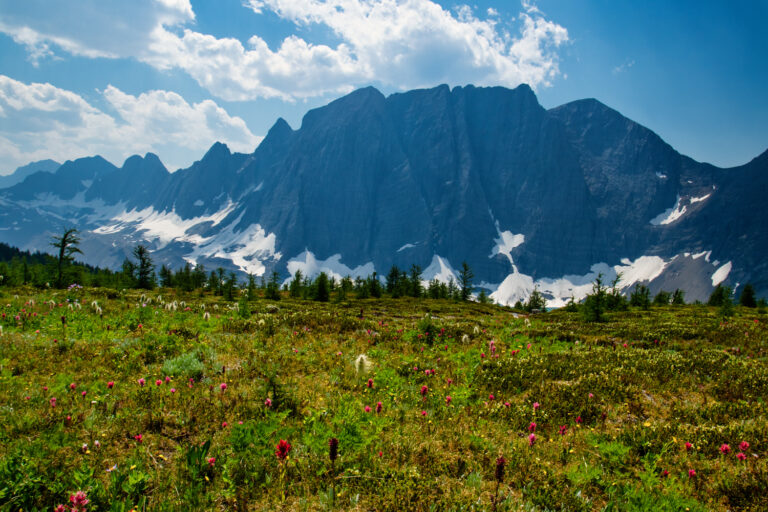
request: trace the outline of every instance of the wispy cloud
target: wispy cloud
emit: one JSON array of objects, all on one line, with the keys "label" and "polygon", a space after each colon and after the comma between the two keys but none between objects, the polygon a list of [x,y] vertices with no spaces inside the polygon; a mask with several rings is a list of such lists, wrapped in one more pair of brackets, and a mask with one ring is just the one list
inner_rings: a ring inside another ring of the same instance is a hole
[{"label": "wispy cloud", "polygon": [[94,107],[78,94],[44,83],[24,83],[0,74],[0,169],[7,171],[33,160],[46,158],[69,159],[96,154],[100,154],[117,164],[130,155],[150,151],[158,153],[171,170],[188,165],[217,140],[225,141],[233,150],[252,152],[261,139],[251,133],[241,118],[232,116],[210,99],[191,105],[176,93],[165,91],[150,91],[138,96],[130,95],[111,85],[100,93],[109,106],[109,113]]},{"label": "wispy cloud", "polygon": [[612,69],[612,72],[615,76],[615,74],[619,74],[624,72],[635,65],[635,60],[633,59],[627,59],[626,61]]}]

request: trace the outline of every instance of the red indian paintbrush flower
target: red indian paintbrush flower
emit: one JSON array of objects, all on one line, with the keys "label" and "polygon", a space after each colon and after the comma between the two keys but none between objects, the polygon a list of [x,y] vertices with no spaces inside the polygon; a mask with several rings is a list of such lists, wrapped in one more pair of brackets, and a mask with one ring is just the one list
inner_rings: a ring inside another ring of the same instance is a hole
[{"label": "red indian paintbrush flower", "polygon": [[291,445],[286,441],[281,439],[278,444],[276,448],[275,454],[277,458],[281,461],[286,460],[291,449]]}]

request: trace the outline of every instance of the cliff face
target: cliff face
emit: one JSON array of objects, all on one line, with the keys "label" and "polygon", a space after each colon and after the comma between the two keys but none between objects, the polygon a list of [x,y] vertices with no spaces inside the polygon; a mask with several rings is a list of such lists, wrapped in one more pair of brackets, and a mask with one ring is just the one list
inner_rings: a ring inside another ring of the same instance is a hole
[{"label": "cliff face", "polygon": [[[424,278],[446,277],[465,260],[498,301],[522,299],[537,285],[553,301],[584,294],[597,271],[610,277],[621,271],[625,288],[646,280],[656,287],[689,289],[689,299],[704,298],[716,283],[753,283],[759,291],[768,292],[768,267],[762,256],[768,245],[767,214],[760,208],[768,186],[768,152],[742,167],[725,170],[691,160],[679,153],[650,131],[595,100],[580,100],[548,111],[541,107],[529,86],[514,88],[440,87],[385,96],[373,88],[361,89],[307,114],[296,131],[280,118],[252,155],[233,154],[219,142],[191,167],[170,175],[154,155],[129,158],[120,170],[97,158],[64,163],[51,180],[35,175],[0,193],[0,199],[7,207],[0,219],[7,226],[14,215],[26,223],[51,222],[48,215],[63,215],[79,225],[100,264],[117,264],[136,242],[149,243],[156,261],[178,266],[183,260],[257,273],[325,270],[338,275],[376,271],[384,275],[393,263],[405,269],[415,262],[427,270]],[[43,249],[27,228],[0,231],[3,240],[26,248]]]}]

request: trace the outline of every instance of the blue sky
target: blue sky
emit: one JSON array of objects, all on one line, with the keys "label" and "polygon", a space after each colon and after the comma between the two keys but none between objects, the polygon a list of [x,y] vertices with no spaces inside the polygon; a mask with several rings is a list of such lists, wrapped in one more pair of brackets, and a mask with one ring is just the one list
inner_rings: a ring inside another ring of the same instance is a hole
[{"label": "blue sky", "polygon": [[0,175],[33,160],[52,158],[60,161],[99,153],[118,165],[132,153],[156,152],[171,170],[192,164],[216,139],[226,142],[233,150],[251,152],[280,115],[297,129],[304,113],[360,86],[373,85],[386,93],[443,83],[514,86],[529,82],[546,108],[592,96],[657,132],[676,149],[698,160],[728,167],[745,163],[768,148],[768,65],[768,2],[761,0],[728,2],[571,0],[453,2],[421,0],[69,0],[0,0]]}]

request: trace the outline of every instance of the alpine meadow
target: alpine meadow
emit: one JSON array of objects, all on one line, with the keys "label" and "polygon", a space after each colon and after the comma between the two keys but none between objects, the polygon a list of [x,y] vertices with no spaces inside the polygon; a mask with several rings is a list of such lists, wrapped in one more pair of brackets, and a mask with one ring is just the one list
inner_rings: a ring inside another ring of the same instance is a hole
[{"label": "alpine meadow", "polygon": [[484,0],[468,4],[437,0],[70,0],[0,0],[0,512],[354,511],[359,512],[763,512],[768,508],[768,187],[767,3]]}]

